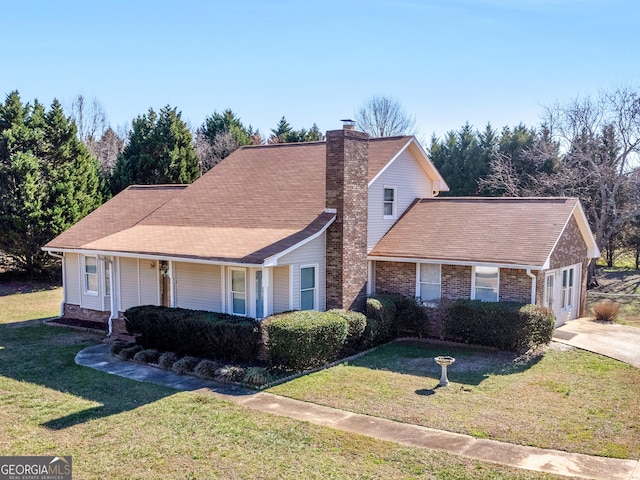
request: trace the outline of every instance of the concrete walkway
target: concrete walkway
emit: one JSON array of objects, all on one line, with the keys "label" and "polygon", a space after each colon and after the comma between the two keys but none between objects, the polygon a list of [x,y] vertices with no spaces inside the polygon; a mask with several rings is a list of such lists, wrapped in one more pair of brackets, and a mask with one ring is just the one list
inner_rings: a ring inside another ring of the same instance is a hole
[{"label": "concrete walkway", "polygon": [[580,318],[566,323],[554,332],[553,340],[562,343],[610,357],[640,368],[640,328],[621,325],[598,322],[585,318]]},{"label": "concrete walkway", "polygon": [[122,361],[111,356],[106,345],[96,345],[78,353],[75,360],[77,364],[127,378],[168,386],[180,390],[195,391],[212,394],[219,398],[254,410],[305,421],[319,425],[406,445],[439,450],[514,467],[572,477],[605,480],[640,480],[640,461],[612,459],[516,445],[473,437],[349,412],[291,399],[264,392],[258,393],[240,388],[202,380],[188,376],[182,376],[152,367]]}]

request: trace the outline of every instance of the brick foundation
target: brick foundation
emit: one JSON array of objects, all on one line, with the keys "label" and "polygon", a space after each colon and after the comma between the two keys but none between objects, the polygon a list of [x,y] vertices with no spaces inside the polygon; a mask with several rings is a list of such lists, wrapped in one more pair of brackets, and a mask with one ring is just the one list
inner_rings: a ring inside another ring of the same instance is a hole
[{"label": "brick foundation", "polygon": [[69,318],[81,320],[85,320],[100,323],[107,324],[111,312],[98,311],[80,307],[81,306],[70,304],[64,304],[64,317]]}]

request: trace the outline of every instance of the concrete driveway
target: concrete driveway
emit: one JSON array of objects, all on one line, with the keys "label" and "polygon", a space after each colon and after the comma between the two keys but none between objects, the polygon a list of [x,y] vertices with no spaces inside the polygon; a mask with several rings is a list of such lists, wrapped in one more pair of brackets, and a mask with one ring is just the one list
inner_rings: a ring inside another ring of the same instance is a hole
[{"label": "concrete driveway", "polygon": [[597,322],[586,318],[580,318],[568,322],[554,331],[553,340],[562,343],[604,355],[625,362],[640,369],[640,328],[621,325]]}]

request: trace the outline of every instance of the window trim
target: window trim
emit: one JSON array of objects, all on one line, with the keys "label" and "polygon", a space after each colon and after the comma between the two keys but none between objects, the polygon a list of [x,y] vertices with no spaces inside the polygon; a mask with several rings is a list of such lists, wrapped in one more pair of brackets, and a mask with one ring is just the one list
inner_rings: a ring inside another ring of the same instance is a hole
[{"label": "window trim", "polygon": [[[566,312],[572,310],[575,306],[575,289],[576,271],[577,269],[575,265],[561,268],[561,310]],[[565,284],[565,273],[566,275],[566,286]]]},{"label": "window trim", "polygon": [[[438,285],[439,289],[438,300],[442,299],[442,264],[437,264],[426,262],[420,262],[416,264],[416,298],[420,299],[420,303],[421,302],[426,305],[431,305],[434,303],[431,301],[423,301],[421,297],[421,284],[430,285]],[[438,283],[429,282],[425,282],[421,281],[421,264],[430,265],[434,265],[438,266],[439,279]]]},{"label": "window trim", "polygon": [[[98,296],[99,294],[100,283],[99,280],[99,263],[97,255],[82,255],[82,274],[83,278],[82,282],[83,286],[83,294],[94,296]],[[95,260],[95,273],[87,273],[87,259],[91,258]],[[92,274],[95,278],[96,286],[96,290],[90,290],[88,283],[88,276]]]},{"label": "window trim", "polygon": [[319,264],[301,264],[299,271],[299,283],[298,287],[299,295],[299,310],[302,310],[302,270],[306,268],[314,268],[314,285],[313,289],[306,289],[303,291],[313,290],[314,292],[313,298],[314,302],[313,308],[311,310],[315,311],[319,311]]},{"label": "window trim", "polygon": [[[239,267],[229,267],[228,272],[228,291],[229,313],[232,315],[248,317],[249,298],[248,287],[247,269]],[[244,292],[234,291],[233,288],[233,280],[232,278],[235,271],[243,272],[244,276]],[[234,312],[234,307],[233,298],[234,293],[244,293],[244,313],[238,313]]]},{"label": "window trim", "polygon": [[[543,305],[548,309],[553,310],[555,299],[555,272],[549,273],[548,271],[545,275],[544,296],[544,301]],[[550,278],[553,285],[551,285],[551,292],[550,291],[549,280]]]},{"label": "window trim", "polygon": [[[473,266],[472,270],[471,287],[471,299],[475,301],[476,297],[476,269],[479,267],[488,268],[492,268],[497,270],[497,285],[496,298],[495,303],[500,301],[500,267],[494,267],[482,265],[477,266]],[[477,287],[484,290],[488,290],[487,288],[483,287]]]},{"label": "window trim", "polygon": [[[383,219],[393,219],[397,218],[397,187],[389,185],[383,185],[383,197],[382,201],[383,207]],[[385,200],[385,190],[393,190],[393,200],[391,201],[392,209],[392,215],[385,215],[385,205],[390,202]]]}]

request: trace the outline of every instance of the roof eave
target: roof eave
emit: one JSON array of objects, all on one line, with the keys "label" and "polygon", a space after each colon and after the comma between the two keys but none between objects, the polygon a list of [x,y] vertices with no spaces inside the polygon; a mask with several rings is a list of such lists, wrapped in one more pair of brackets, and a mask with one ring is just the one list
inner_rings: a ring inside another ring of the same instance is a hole
[{"label": "roof eave", "polygon": [[428,258],[410,257],[373,255],[369,254],[367,258],[372,261],[387,261],[411,263],[429,263],[446,265],[467,266],[483,266],[501,268],[523,269],[527,269],[540,271],[545,269],[545,265],[519,264],[515,264],[485,261],[461,260]]}]

